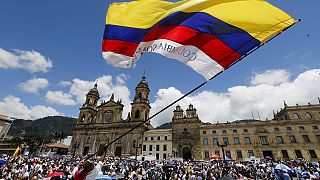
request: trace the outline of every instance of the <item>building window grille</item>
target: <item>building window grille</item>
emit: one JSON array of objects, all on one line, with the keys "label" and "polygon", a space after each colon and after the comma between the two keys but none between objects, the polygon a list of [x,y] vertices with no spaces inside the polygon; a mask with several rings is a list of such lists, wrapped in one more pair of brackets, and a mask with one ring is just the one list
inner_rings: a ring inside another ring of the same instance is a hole
[{"label": "building window grille", "polygon": [[241,150],[237,150],[237,158],[242,158],[243,156],[242,155],[242,151]]},{"label": "building window grille", "polygon": [[284,142],[282,136],[277,136],[276,139],[278,144],[284,144]]},{"label": "building window grille", "polygon": [[236,144],[240,144],[240,142],[239,137],[234,137],[234,143]]},{"label": "building window grille", "polygon": [[310,112],[307,112],[306,115],[306,119],[312,119],[312,116]]},{"label": "building window grille", "polygon": [[248,157],[253,157],[254,155],[254,151],[252,150],[248,150]]},{"label": "building window grille", "polygon": [[215,134],[216,134],[216,130],[212,130],[212,133]]},{"label": "building window grille", "polygon": [[302,135],[304,142],[305,143],[310,143],[310,139],[309,139],[308,135]]},{"label": "building window grille", "polygon": [[223,142],[228,145],[229,143],[229,142],[228,138],[223,138]]},{"label": "building window grille", "polygon": [[209,151],[204,151],[205,158],[209,158]]},{"label": "building window grille", "polygon": [[296,139],[294,135],[290,135],[289,138],[290,138],[290,142],[293,144],[297,143]]},{"label": "building window grille", "polygon": [[300,119],[300,116],[296,113],[293,114],[293,119],[296,120]]},{"label": "building window grille", "polygon": [[310,150],[308,151],[311,158],[317,158],[317,154],[316,154],[315,150]]},{"label": "building window grille", "polygon": [[222,130],[222,133],[225,134],[226,132],[226,130]]},{"label": "building window grille", "polygon": [[268,140],[266,136],[261,136],[259,137],[260,139],[260,143],[263,145],[268,145],[268,143],[269,145]]},{"label": "building window grille", "polygon": [[208,145],[208,139],[207,138],[203,138],[203,145]]},{"label": "building window grille", "polygon": [[300,150],[295,150],[296,158],[303,158],[302,154]]},{"label": "building window grille", "polygon": [[207,134],[206,131],[203,131],[203,134]]},{"label": "building window grille", "polygon": [[233,133],[237,133],[237,130],[235,129],[234,128]]},{"label": "building window grille", "polygon": [[245,140],[246,144],[251,144],[251,142],[250,137],[245,137]]},{"label": "building window grille", "polygon": [[289,156],[287,150],[281,150],[283,158],[285,159],[289,159]]},{"label": "building window grille", "polygon": [[213,145],[216,146],[218,141],[218,139],[217,138],[213,138]]}]

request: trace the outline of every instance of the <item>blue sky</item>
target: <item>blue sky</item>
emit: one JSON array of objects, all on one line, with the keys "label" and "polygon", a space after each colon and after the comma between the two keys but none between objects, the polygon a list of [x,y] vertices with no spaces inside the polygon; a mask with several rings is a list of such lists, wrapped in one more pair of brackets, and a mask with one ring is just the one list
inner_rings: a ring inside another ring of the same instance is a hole
[{"label": "blue sky", "polygon": [[[97,79],[102,100],[108,99],[111,93],[115,92],[115,97],[123,99],[126,106],[124,115],[130,109],[129,104],[134,94],[134,88],[140,80],[145,69],[151,91],[150,100],[154,113],[180,95],[186,93],[205,79],[185,65],[157,54],[147,53],[138,61],[136,68],[124,69],[116,68],[106,63],[101,55],[101,42],[104,29],[105,15],[109,3],[114,1],[92,0],[45,1],[37,0],[28,1],[4,0],[0,2],[0,76],[1,80],[0,97],[0,114],[21,118],[28,118],[33,119],[47,115],[62,114],[68,116],[78,116],[78,110],[83,101],[84,95]],[[202,88],[179,104],[185,109],[189,103],[195,104],[202,121],[212,122],[251,118],[251,111],[258,112],[262,118],[271,118],[272,110],[278,110],[283,104],[282,100],[286,100],[289,105],[313,103],[318,103],[320,80],[320,63],[317,53],[320,52],[319,17],[318,9],[320,1],[316,0],[311,0],[307,2],[299,0],[283,1],[270,0],[269,2],[285,11],[295,18],[301,18],[302,22],[296,25],[242,61],[209,82]],[[170,122],[172,115],[172,108],[154,120],[153,124],[158,125],[164,122]]]}]

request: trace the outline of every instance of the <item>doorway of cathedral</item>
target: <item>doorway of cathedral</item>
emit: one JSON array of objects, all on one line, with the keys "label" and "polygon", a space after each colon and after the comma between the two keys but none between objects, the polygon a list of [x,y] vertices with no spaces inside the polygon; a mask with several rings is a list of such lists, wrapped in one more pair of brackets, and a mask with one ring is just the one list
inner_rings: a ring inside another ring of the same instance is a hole
[{"label": "doorway of cathedral", "polygon": [[88,154],[89,150],[89,147],[87,145],[85,148],[84,146],[83,154],[84,156]]},{"label": "doorway of cathedral", "polygon": [[189,147],[184,147],[182,151],[184,161],[185,160],[191,160],[192,156],[192,155],[191,151]]},{"label": "doorway of cathedral", "polygon": [[115,152],[115,156],[120,157],[121,157],[121,155],[122,147],[117,146]]}]

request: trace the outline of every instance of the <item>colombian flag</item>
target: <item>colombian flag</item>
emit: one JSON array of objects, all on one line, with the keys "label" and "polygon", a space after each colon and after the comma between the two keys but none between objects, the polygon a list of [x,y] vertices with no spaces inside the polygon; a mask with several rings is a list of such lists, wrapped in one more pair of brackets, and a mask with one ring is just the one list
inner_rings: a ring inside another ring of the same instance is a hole
[{"label": "colombian flag", "polygon": [[280,32],[297,22],[297,21],[284,12],[263,0],[185,0],[177,2],[169,2],[161,0],[136,0],[136,1],[120,3],[114,3],[110,5],[106,18],[105,30],[102,45],[103,57],[110,63],[116,66],[125,68],[132,67],[144,52],[150,52],[159,53],[167,57],[175,59],[189,66],[207,79],[209,79],[231,66],[233,63],[256,47],[262,44]]}]

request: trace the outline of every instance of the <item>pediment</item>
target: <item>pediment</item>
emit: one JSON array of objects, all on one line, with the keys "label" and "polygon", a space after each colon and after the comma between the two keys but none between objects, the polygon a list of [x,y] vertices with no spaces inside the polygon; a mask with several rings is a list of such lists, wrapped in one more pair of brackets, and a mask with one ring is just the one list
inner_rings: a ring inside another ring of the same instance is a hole
[{"label": "pediment", "polygon": [[114,101],[106,101],[108,102],[104,102],[99,106],[102,107],[113,107],[118,106],[119,107],[123,107],[123,105],[118,103]]}]

